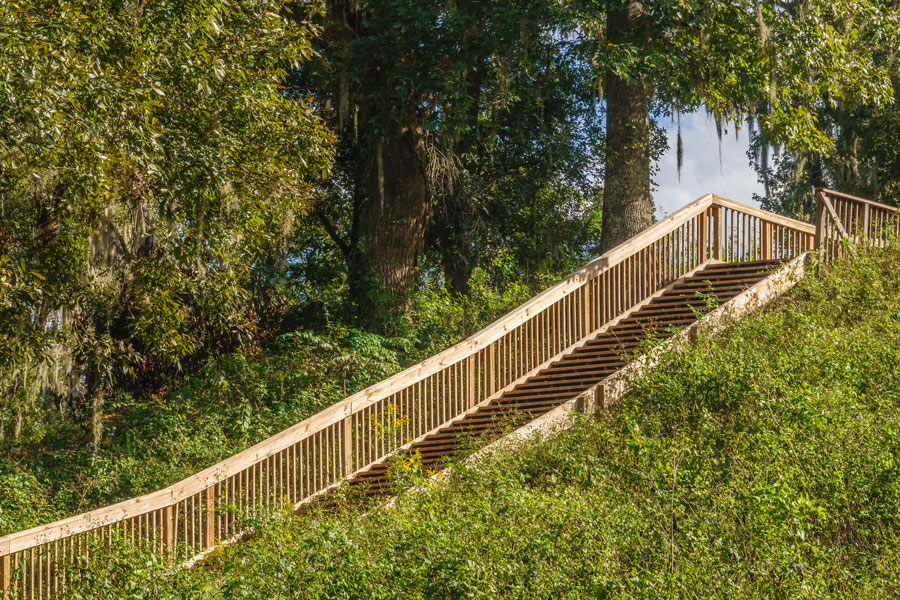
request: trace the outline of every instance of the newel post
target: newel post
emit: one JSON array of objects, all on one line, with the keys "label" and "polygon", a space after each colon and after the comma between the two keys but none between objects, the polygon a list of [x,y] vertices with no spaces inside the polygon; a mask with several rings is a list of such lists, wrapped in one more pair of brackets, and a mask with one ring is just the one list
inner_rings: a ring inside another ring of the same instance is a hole
[{"label": "newel post", "polygon": [[816,189],[815,193],[816,201],[816,216],[815,221],[816,227],[814,244],[816,249],[821,250],[824,248],[825,221],[826,215],[822,196],[823,194],[822,189]]}]

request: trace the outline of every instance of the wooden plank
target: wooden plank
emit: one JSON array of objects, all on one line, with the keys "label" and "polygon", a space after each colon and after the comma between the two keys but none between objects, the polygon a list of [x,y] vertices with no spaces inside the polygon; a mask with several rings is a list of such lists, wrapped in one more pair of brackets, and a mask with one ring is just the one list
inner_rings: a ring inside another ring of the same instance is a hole
[{"label": "wooden plank", "polygon": [[0,598],[6,598],[11,590],[11,581],[12,571],[11,556],[7,554],[0,558]]},{"label": "wooden plank", "polygon": [[204,530],[203,550],[214,546],[215,540],[215,491],[214,487],[211,486],[205,490],[205,508],[206,524]]}]

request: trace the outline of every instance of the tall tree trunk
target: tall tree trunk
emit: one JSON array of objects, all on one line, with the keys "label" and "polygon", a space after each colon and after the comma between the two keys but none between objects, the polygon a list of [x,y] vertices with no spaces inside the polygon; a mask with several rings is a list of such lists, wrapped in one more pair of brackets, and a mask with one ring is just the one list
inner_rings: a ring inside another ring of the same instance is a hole
[{"label": "tall tree trunk", "polygon": [[364,235],[369,267],[377,289],[371,289],[373,315],[370,321],[372,329],[381,329],[405,308],[409,293],[415,281],[417,261],[423,250],[426,224],[427,190],[425,170],[424,134],[420,126],[409,127],[401,136],[384,139],[376,149],[367,181],[367,198],[363,221]]},{"label": "tall tree trunk", "polygon": [[[644,78],[640,76],[625,80],[609,70],[606,76],[607,126],[606,157],[601,240],[601,247],[605,252],[651,225],[653,221],[653,204],[650,192],[650,130],[649,111],[650,89]],[[607,38],[612,43],[639,47],[646,44],[649,34],[641,3],[631,0],[624,10],[611,10],[607,12]]]}]

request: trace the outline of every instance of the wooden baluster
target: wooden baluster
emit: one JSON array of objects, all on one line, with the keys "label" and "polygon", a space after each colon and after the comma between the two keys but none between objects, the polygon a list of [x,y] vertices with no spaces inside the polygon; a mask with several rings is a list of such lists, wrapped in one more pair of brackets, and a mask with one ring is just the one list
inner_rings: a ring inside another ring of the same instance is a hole
[{"label": "wooden baluster", "polygon": [[342,475],[346,477],[353,472],[352,455],[352,447],[351,443],[352,439],[352,414],[345,416],[342,422],[341,434],[342,456],[342,462],[343,468]]},{"label": "wooden baluster", "polygon": [[860,223],[859,227],[860,231],[861,242],[868,244],[871,238],[869,232],[871,221],[871,213],[872,211],[869,204],[864,204],[860,206]]},{"label": "wooden baluster", "polygon": [[[300,447],[299,442],[291,446],[291,469],[290,473],[291,481],[291,501],[294,505],[303,498],[302,491],[300,487],[301,483],[300,473],[301,465],[298,461],[301,455],[299,451]],[[351,421],[352,426],[355,415],[351,413],[348,417]],[[356,441],[355,436],[351,443],[355,444]]]},{"label": "wooden baluster", "polygon": [[10,592],[11,588],[12,567],[11,560],[11,556],[8,554],[0,557],[0,598],[7,598]]},{"label": "wooden baluster", "polygon": [[751,225],[752,221],[749,214],[744,213],[742,216],[743,233],[742,237],[743,241],[742,257],[742,261],[748,262],[753,259],[751,247]]},{"label": "wooden baluster", "polygon": [[699,217],[698,221],[697,242],[697,264],[701,264],[706,261],[707,255],[707,215],[708,211],[704,211]]},{"label": "wooden baluster", "polygon": [[38,545],[36,554],[37,558],[36,568],[37,576],[36,597],[41,600],[43,596],[42,592],[43,590],[44,566],[43,547]]},{"label": "wooden baluster", "polygon": [[477,403],[476,399],[475,376],[475,355],[471,355],[466,358],[466,386],[467,408],[472,408]]},{"label": "wooden baluster", "polygon": [[175,546],[175,530],[174,507],[170,505],[163,508],[163,545],[165,554],[170,564],[174,564]]},{"label": "wooden baluster", "polygon": [[761,223],[762,228],[761,235],[761,260],[772,260],[772,223],[767,221]]},{"label": "wooden baluster", "polygon": [[713,231],[713,239],[712,258],[719,260],[723,260],[722,253],[723,210],[721,206],[716,205],[711,207],[711,211]]}]

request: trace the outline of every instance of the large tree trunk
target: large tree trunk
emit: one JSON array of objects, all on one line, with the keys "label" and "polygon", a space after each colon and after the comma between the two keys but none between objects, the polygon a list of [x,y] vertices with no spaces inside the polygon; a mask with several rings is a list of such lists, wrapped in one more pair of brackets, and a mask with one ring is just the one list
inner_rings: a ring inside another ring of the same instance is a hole
[{"label": "large tree trunk", "polygon": [[420,127],[412,127],[398,137],[385,139],[375,151],[367,183],[367,196],[363,224],[368,263],[376,289],[370,289],[373,313],[370,322],[373,329],[383,329],[390,319],[403,311],[416,277],[417,261],[423,250],[426,221],[427,193],[425,169],[424,135]]},{"label": "large tree trunk", "polygon": [[[650,191],[649,107],[650,89],[642,76],[626,80],[609,71],[606,77],[607,124],[606,155],[601,240],[601,247],[605,251],[628,239],[652,224],[654,208]],[[610,43],[642,46],[647,42],[648,32],[641,2],[629,1],[625,10],[611,10],[607,12],[607,36]]]}]

